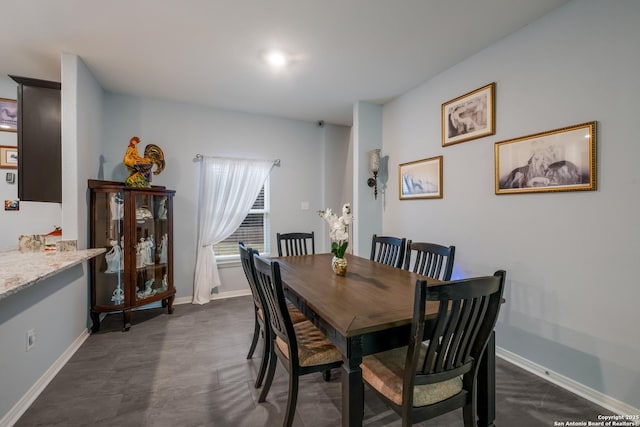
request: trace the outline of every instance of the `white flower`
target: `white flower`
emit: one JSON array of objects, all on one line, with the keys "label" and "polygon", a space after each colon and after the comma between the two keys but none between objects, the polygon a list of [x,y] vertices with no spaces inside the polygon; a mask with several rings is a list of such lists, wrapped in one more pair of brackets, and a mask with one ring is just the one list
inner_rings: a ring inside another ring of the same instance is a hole
[{"label": "white flower", "polygon": [[326,220],[329,225],[330,233],[330,237],[333,242],[343,242],[348,241],[348,227],[352,222],[352,215],[350,203],[345,203],[342,208],[342,216],[338,217],[330,208],[323,211],[318,212],[321,217]]},{"label": "white flower", "polygon": [[347,231],[346,228],[344,228],[336,230],[335,235],[335,240],[338,241],[347,241],[349,236]]},{"label": "white flower", "polygon": [[350,203],[345,203],[342,208],[342,216],[338,217],[330,208],[323,211],[318,211],[318,213],[329,225],[329,236],[332,242],[332,251],[337,258],[342,258],[348,245],[349,236],[348,231],[348,227],[352,221],[352,215]]}]

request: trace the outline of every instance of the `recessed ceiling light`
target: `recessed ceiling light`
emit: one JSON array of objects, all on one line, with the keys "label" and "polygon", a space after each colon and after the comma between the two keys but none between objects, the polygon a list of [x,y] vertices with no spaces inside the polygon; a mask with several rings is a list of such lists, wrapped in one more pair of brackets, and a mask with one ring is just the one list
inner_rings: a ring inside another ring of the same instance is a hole
[{"label": "recessed ceiling light", "polygon": [[287,64],[288,60],[286,55],[281,51],[275,50],[271,50],[264,55],[264,58],[267,63],[273,67],[278,68],[282,68]]}]

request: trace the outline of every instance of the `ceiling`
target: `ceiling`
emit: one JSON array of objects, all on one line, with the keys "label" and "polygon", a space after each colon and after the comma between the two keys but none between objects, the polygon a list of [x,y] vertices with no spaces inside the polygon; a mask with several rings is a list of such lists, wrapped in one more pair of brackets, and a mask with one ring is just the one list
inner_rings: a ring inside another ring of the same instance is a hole
[{"label": "ceiling", "polygon": [[[357,101],[384,103],[409,90],[563,4],[569,0],[180,0],[24,0],[6,1],[2,5],[2,23],[0,27],[0,73],[60,81],[60,57],[63,52],[76,54],[82,58],[103,88],[109,91],[273,116],[348,125],[352,124],[352,106]],[[269,48],[280,48],[290,56],[289,68],[277,71],[269,68],[262,60],[263,53]]]}]

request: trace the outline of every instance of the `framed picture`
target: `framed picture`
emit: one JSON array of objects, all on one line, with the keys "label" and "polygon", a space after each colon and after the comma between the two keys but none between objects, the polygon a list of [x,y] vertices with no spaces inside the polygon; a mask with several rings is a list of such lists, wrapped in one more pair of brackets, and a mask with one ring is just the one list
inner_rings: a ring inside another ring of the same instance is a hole
[{"label": "framed picture", "polygon": [[19,209],[19,200],[5,200],[4,205],[5,211],[18,211]]},{"label": "framed picture", "polygon": [[12,169],[16,169],[18,164],[18,151],[17,147],[13,146],[0,146],[0,168]]},{"label": "framed picture", "polygon": [[399,200],[424,199],[430,199],[443,198],[443,174],[442,170],[443,164],[443,156],[439,156],[431,158],[405,163],[399,165]]},{"label": "framed picture", "polygon": [[17,101],[10,99],[0,98],[0,130],[4,131],[17,132]]},{"label": "framed picture", "polygon": [[596,121],[577,125],[495,143],[495,194],[511,194],[515,193],[596,190]]},{"label": "framed picture", "polygon": [[442,104],[442,147],[463,142],[482,137],[495,134],[495,83],[491,83],[487,85]]}]

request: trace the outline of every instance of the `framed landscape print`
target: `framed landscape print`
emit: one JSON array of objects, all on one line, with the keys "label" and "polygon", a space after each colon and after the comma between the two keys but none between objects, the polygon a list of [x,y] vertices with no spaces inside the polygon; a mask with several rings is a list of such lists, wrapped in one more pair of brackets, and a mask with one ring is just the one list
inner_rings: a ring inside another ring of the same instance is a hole
[{"label": "framed landscape print", "polygon": [[442,104],[442,147],[455,144],[486,136],[495,134],[495,83],[491,83],[487,85]]},{"label": "framed landscape print", "polygon": [[405,163],[399,165],[399,199],[401,200],[443,198],[443,193],[442,180],[443,174],[442,170],[443,160],[443,156],[439,156],[431,158]]},{"label": "framed landscape print", "polygon": [[503,194],[542,192],[575,191],[596,190],[596,122],[586,123],[495,143],[495,194]]},{"label": "framed landscape print", "polygon": [[18,152],[17,147],[13,146],[0,146],[0,168],[16,169],[18,165]]},{"label": "framed landscape print", "polygon": [[0,131],[17,132],[17,101],[10,99],[0,98]]}]

